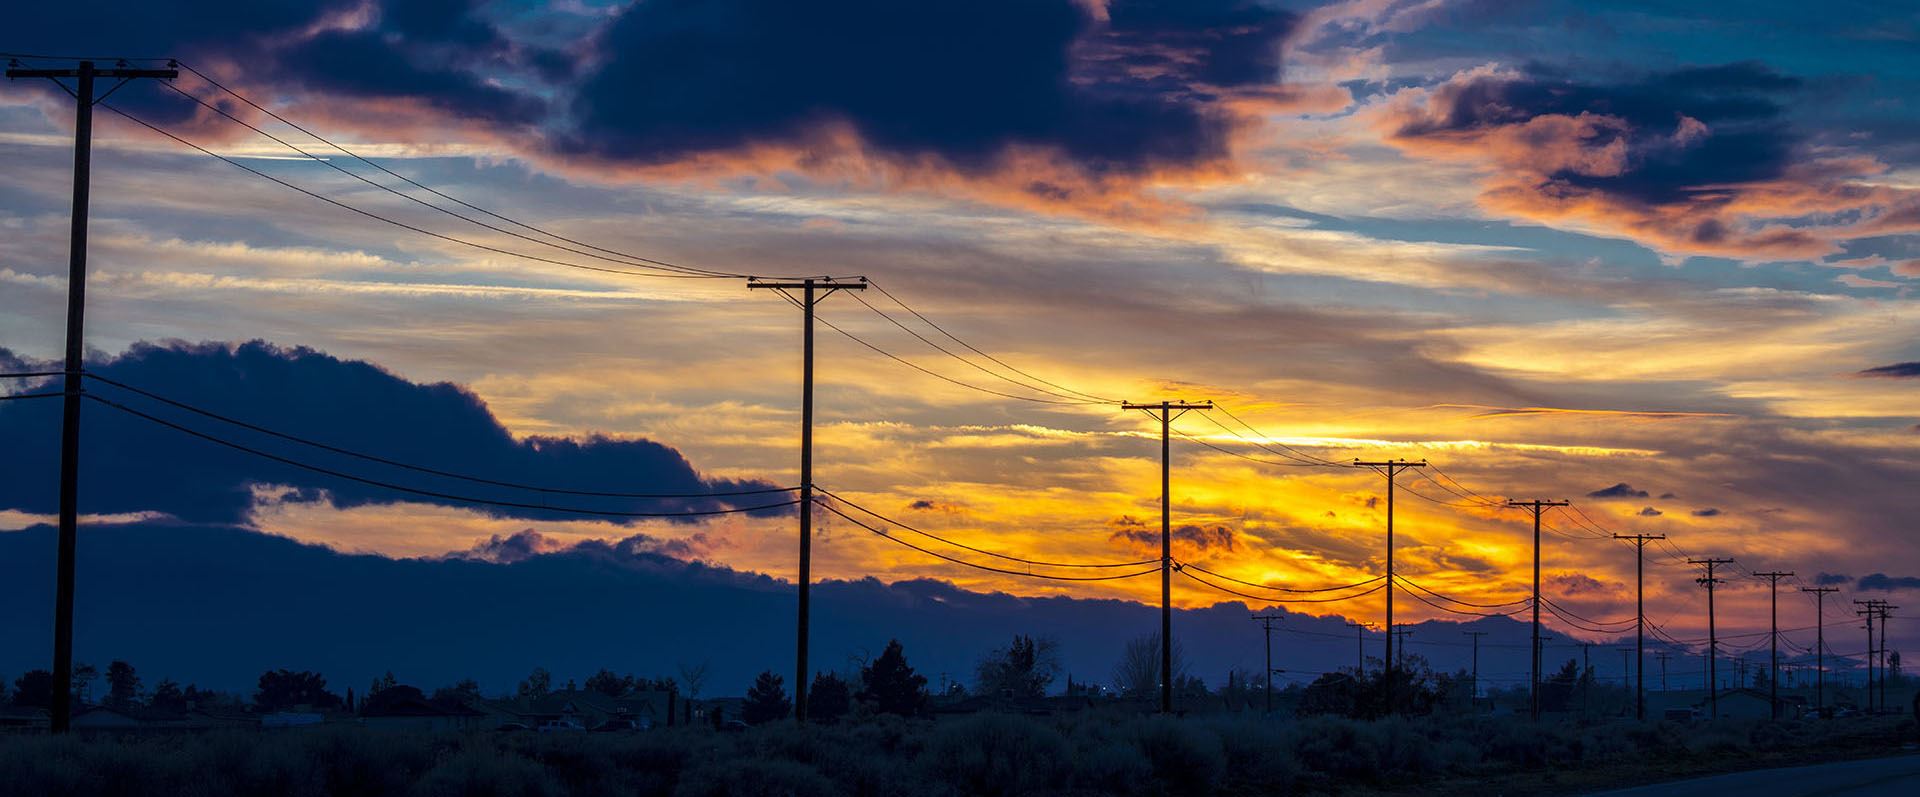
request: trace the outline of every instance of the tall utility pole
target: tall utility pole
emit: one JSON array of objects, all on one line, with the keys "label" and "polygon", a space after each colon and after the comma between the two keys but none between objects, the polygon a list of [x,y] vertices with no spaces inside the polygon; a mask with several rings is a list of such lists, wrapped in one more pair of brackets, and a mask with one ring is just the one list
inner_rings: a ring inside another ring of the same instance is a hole
[{"label": "tall utility pole", "polygon": [[1392,635],[1400,640],[1397,646],[1399,650],[1399,655],[1402,661],[1398,663],[1404,663],[1406,642],[1405,638],[1412,636],[1414,632],[1412,629],[1406,628],[1404,623],[1400,627],[1392,631]]},{"label": "tall utility pole", "polygon": [[1641,534],[1626,535],[1614,534],[1615,539],[1631,540],[1636,547],[1636,647],[1637,675],[1635,692],[1636,720],[1645,721],[1644,687],[1644,629],[1645,625],[1644,602],[1644,547],[1648,541],[1666,539],[1664,534],[1657,535]]},{"label": "tall utility pole", "polygon": [[[176,68],[136,69],[120,64],[108,69],[97,68],[92,60],[80,60],[74,68],[47,69],[7,68],[8,79],[48,78],[75,96],[76,104],[68,286],[59,482],[53,677],[49,727],[53,733],[64,733],[70,729],[72,706],[72,656],[77,537],[80,425],[84,346],[84,321],[93,106],[105,98],[94,95],[98,79],[119,80],[106,94],[137,78],[174,79],[179,75]],[[69,89],[62,79],[73,78],[77,85]]]},{"label": "tall utility pole", "polygon": [[[796,655],[793,708],[796,721],[804,722],[807,716],[809,679],[808,652],[810,625],[810,568],[813,500],[812,451],[814,396],[814,328],[816,304],[839,290],[864,290],[867,286],[866,278],[860,277],[858,283],[812,278],[788,282],[764,282],[754,278],[749,279],[747,288],[777,290],[803,310],[803,389],[800,472],[799,532]],[[801,291],[797,299],[790,291]]]},{"label": "tall utility pole", "polygon": [[1717,678],[1717,634],[1715,622],[1714,597],[1715,585],[1723,582],[1714,575],[1716,566],[1732,562],[1732,558],[1708,558],[1706,559],[1687,559],[1688,563],[1706,566],[1706,576],[1695,580],[1706,587],[1708,596],[1709,622],[1709,647],[1707,655],[1707,688],[1709,692],[1712,718],[1718,719],[1717,706],[1718,687]]},{"label": "tall utility pole", "polygon": [[1479,696],[1478,683],[1478,648],[1480,637],[1486,636],[1488,632],[1480,631],[1466,631],[1461,633],[1472,637],[1472,663],[1471,698],[1476,700]]},{"label": "tall utility pole", "polygon": [[1755,577],[1768,579],[1770,586],[1770,651],[1769,694],[1771,709],[1771,717],[1777,719],[1779,715],[1778,686],[1779,672],[1778,649],[1777,596],[1778,579],[1795,576],[1792,572],[1771,571],[1754,573]]},{"label": "tall utility pole", "polygon": [[1265,713],[1271,716],[1273,697],[1272,680],[1273,672],[1271,650],[1271,636],[1274,622],[1281,620],[1283,616],[1275,615],[1254,615],[1251,619],[1261,623],[1265,637]]},{"label": "tall utility pole", "polygon": [[[1885,708],[1887,683],[1884,656],[1886,652],[1885,638],[1886,626],[1890,610],[1897,607],[1888,605],[1886,601],[1878,599],[1853,601],[1865,608],[1857,612],[1865,617],[1868,643],[1867,663],[1868,667],[1867,686],[1869,711],[1877,712]],[[1877,618],[1880,624],[1880,633],[1877,644],[1874,632],[1874,623]],[[1877,697],[1876,692],[1876,666],[1879,671]]]},{"label": "tall utility pole", "polygon": [[[1405,469],[1427,467],[1425,459],[1416,463],[1404,459],[1367,462],[1356,459],[1353,466],[1372,468],[1386,476],[1387,480],[1386,564],[1385,597],[1386,612],[1385,623],[1387,629],[1384,665],[1386,676],[1391,676],[1396,665],[1394,654],[1393,589],[1395,576],[1394,565],[1394,489],[1397,473]],[[1392,681],[1388,677],[1389,689]]]},{"label": "tall utility pole", "polygon": [[1657,659],[1661,665],[1661,690],[1663,693],[1668,691],[1667,672],[1667,663],[1669,659],[1669,654],[1665,651],[1661,651],[1656,654]]},{"label": "tall utility pole", "polygon": [[1367,623],[1348,621],[1346,625],[1356,630],[1356,679],[1364,678],[1364,631],[1367,626]]},{"label": "tall utility pole", "polygon": [[1587,714],[1590,706],[1590,695],[1592,683],[1592,669],[1590,663],[1590,648],[1593,643],[1584,642],[1578,643],[1582,651],[1581,663],[1581,674],[1576,683],[1581,686],[1581,710],[1583,716]]},{"label": "tall utility pole", "polygon": [[1123,410],[1142,410],[1159,420],[1161,427],[1162,547],[1161,680],[1161,713],[1171,713],[1173,684],[1170,592],[1172,565],[1170,541],[1170,424],[1187,411],[1212,409],[1211,400],[1197,403],[1163,401],[1151,404],[1122,403]]},{"label": "tall utility pole", "polygon": [[1533,520],[1532,631],[1532,645],[1530,687],[1531,718],[1538,720],[1540,715],[1541,637],[1540,606],[1541,538],[1542,514],[1547,508],[1570,505],[1569,501],[1562,500],[1558,501],[1548,500],[1519,501],[1510,499],[1506,506],[1530,509]]}]

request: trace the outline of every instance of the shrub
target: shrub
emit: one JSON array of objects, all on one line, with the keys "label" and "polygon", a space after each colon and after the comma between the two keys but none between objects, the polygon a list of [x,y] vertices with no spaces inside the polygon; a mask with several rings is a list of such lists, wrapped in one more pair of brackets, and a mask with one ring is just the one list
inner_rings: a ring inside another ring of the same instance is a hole
[{"label": "shrub", "polygon": [[930,735],[920,761],[929,776],[970,795],[1017,795],[1058,788],[1070,780],[1072,760],[1066,743],[1057,730],[1027,718],[995,714],[984,714],[940,724]]}]

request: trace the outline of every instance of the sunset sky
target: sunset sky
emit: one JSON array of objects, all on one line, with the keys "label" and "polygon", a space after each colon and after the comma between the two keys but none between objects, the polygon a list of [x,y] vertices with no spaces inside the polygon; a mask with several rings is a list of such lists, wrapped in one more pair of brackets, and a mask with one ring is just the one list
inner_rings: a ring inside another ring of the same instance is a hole
[{"label": "sunset sky", "polygon": [[[8,53],[167,56],[403,175],[473,204],[592,245],[730,273],[864,275],[969,344],[1039,378],[1099,397],[1214,400],[1276,442],[1326,460],[1428,458],[1446,475],[1405,475],[1396,510],[1400,573],[1456,599],[1497,604],[1524,595],[1532,536],[1525,512],[1471,507],[1448,487],[1495,499],[1568,498],[1605,532],[1665,533],[1684,555],[1734,557],[1721,598],[1722,633],[1765,629],[1764,569],[1844,588],[1829,601],[1830,647],[1855,651],[1850,599],[1920,600],[1914,513],[1920,470],[1920,12],[1900,3],[1121,0],[894,1],[680,0],[200,2],[97,11],[73,2],[17,8],[0,41]],[[649,278],[562,268],[419,235],[323,203],[171,142],[103,109],[96,125],[88,343],[105,360],[140,342],[268,342],[376,364],[411,382],[464,385],[516,436],[646,438],[677,450],[707,478],[797,482],[800,313],[743,281]],[[1158,426],[1111,404],[1044,404],[966,389],[888,359],[821,326],[815,481],[871,510],[981,547],[1045,560],[1128,561],[1158,556]],[[1231,453],[1173,440],[1175,557],[1237,578],[1304,588],[1361,581],[1384,566],[1384,480],[1373,471],[1272,465],[1217,412],[1188,414],[1174,427]],[[684,555],[791,578],[793,517],[624,522],[511,516],[416,500],[334,502],[294,485],[257,484],[251,525],[349,551],[433,557],[532,529],[537,547],[650,534]],[[72,100],[46,83],[0,84],[0,345],[24,362],[54,361],[62,351]],[[107,104],[275,177],[411,226],[554,259],[609,265],[483,229],[371,188],[147,81],[122,88]],[[823,514],[813,561],[816,578],[941,578],[969,588],[1158,600],[1157,578],[1078,584],[1002,576],[930,559]],[[824,300],[820,318],[923,368],[984,389],[1054,400],[983,372],[996,369],[872,290]],[[1553,511],[1543,567],[1547,594],[1584,616],[1615,621],[1633,613],[1633,550]],[[1703,592],[1669,549],[1649,547],[1648,613],[1676,637],[1705,636]],[[400,185],[185,73],[173,86],[359,174]],[[1379,597],[1295,608],[1379,621]],[[1177,604],[1238,600],[1176,578]],[[1812,626],[1809,601],[1782,597],[1782,627]],[[861,305],[862,300],[980,366],[950,358]],[[47,518],[31,505],[0,513],[8,528]],[[234,413],[271,427],[282,409],[257,405]],[[1448,616],[1404,598],[1395,619]],[[52,459],[10,455],[7,479]],[[1892,639],[1920,642],[1920,625],[1895,622]]]}]

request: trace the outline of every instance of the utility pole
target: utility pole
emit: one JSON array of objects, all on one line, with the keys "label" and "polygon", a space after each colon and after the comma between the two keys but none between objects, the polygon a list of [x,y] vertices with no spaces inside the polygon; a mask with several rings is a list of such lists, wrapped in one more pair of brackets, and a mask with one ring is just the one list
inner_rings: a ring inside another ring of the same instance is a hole
[{"label": "utility pole", "polygon": [[1273,672],[1271,650],[1271,634],[1273,630],[1273,623],[1282,619],[1281,615],[1254,615],[1251,619],[1261,623],[1264,632],[1265,640],[1265,713],[1271,716],[1273,697],[1272,680]]},{"label": "utility pole", "polygon": [[1356,459],[1353,466],[1371,468],[1387,477],[1386,571],[1385,594],[1386,613],[1385,622],[1387,630],[1384,666],[1389,677],[1396,666],[1394,657],[1393,588],[1395,576],[1394,563],[1394,489],[1397,473],[1406,469],[1426,467],[1427,463],[1424,459],[1416,463],[1404,459],[1367,462]]},{"label": "utility pole", "polygon": [[[810,626],[810,569],[813,503],[812,450],[814,395],[814,325],[816,303],[841,290],[864,290],[868,284],[862,276],[857,282],[810,278],[787,282],[765,282],[749,277],[747,288],[776,290],[802,309],[804,317],[803,336],[803,391],[801,438],[799,524],[799,543],[797,593],[796,674],[794,684],[794,717],[797,722],[806,722],[808,702],[808,649]],[[790,291],[802,292],[798,299]]]},{"label": "utility pole", "polygon": [[1162,547],[1161,678],[1161,713],[1171,713],[1173,684],[1171,632],[1170,579],[1172,570],[1170,512],[1170,424],[1188,411],[1212,409],[1213,403],[1209,400],[1196,403],[1163,401],[1151,404],[1122,403],[1122,410],[1143,410],[1158,420],[1161,426]]},{"label": "utility pole", "polygon": [[1396,664],[1404,664],[1405,652],[1405,638],[1413,636],[1414,630],[1407,628],[1404,623],[1392,632],[1393,636],[1399,638],[1400,642],[1398,646],[1400,661]]},{"label": "utility pole", "polygon": [[1839,588],[1831,587],[1806,588],[1802,587],[1801,592],[1815,594],[1817,603],[1816,624],[1816,717],[1824,710],[1824,654],[1825,650],[1824,639],[1824,598],[1827,594],[1837,592]]},{"label": "utility pole", "polygon": [[1472,663],[1471,698],[1475,699],[1479,698],[1478,681],[1478,647],[1480,638],[1488,634],[1483,631],[1466,631],[1461,633],[1472,637]]},{"label": "utility pole", "polygon": [[1855,612],[1865,617],[1868,647],[1866,659],[1867,669],[1866,685],[1868,710],[1873,711],[1876,704],[1874,697],[1875,681],[1874,677],[1875,657],[1873,623],[1875,616],[1874,605],[1878,602],[1872,600],[1862,601],[1857,599],[1853,603],[1867,607]]},{"label": "utility pole", "polygon": [[1665,651],[1661,651],[1656,654],[1656,659],[1660,662],[1661,668],[1661,690],[1663,693],[1668,691],[1667,670],[1667,663],[1669,659],[1669,654]]},{"label": "utility pole", "polygon": [[[44,69],[19,68],[15,60],[5,72],[9,79],[48,78],[74,95],[76,103],[67,308],[59,480],[53,678],[49,729],[55,734],[69,731],[72,711],[71,687],[72,679],[73,612],[75,596],[81,399],[83,390],[84,320],[90,185],[92,122],[93,108],[105,95],[96,98],[96,80],[119,80],[106,94],[137,78],[174,79],[179,75],[177,69],[134,69],[122,62],[111,68],[99,69],[92,60],[80,60],[74,68]],[[77,86],[69,89],[62,79],[73,78]]]},{"label": "utility pole", "polygon": [[1714,599],[1715,585],[1723,582],[1714,575],[1717,565],[1731,563],[1732,558],[1709,558],[1705,559],[1687,559],[1688,563],[1706,566],[1706,576],[1695,580],[1707,588],[1709,616],[1709,637],[1707,686],[1709,693],[1712,719],[1718,719],[1717,706],[1718,687],[1717,678],[1717,633],[1715,619]]},{"label": "utility pole", "polygon": [[[1886,626],[1892,609],[1897,608],[1880,599],[1854,600],[1865,608],[1857,612],[1865,617],[1868,642],[1868,711],[1876,713],[1885,709],[1887,686],[1886,669],[1884,657],[1887,651],[1885,642]],[[1874,622],[1877,618],[1880,624],[1880,634],[1876,645],[1874,632]],[[1877,698],[1875,688],[1875,666],[1879,669]]]},{"label": "utility pole", "polygon": [[1890,672],[1888,656],[1889,650],[1886,640],[1887,628],[1889,624],[1891,610],[1899,608],[1888,604],[1884,601],[1880,601],[1880,635],[1879,646],[1881,687],[1879,693],[1881,703],[1880,707],[1882,711],[1887,710],[1887,696]]},{"label": "utility pole", "polygon": [[1533,519],[1532,633],[1533,639],[1531,661],[1530,690],[1531,717],[1538,721],[1540,714],[1541,642],[1540,600],[1541,540],[1542,514],[1547,508],[1570,505],[1569,501],[1563,500],[1557,501],[1537,499],[1532,501],[1508,500],[1508,508],[1529,508]]},{"label": "utility pole", "polygon": [[1368,627],[1366,623],[1348,621],[1346,625],[1356,630],[1356,678],[1364,678],[1364,629]]},{"label": "utility pole", "polygon": [[1615,539],[1631,540],[1636,546],[1636,654],[1638,676],[1636,682],[1635,692],[1636,720],[1645,721],[1644,689],[1644,632],[1645,624],[1644,601],[1644,547],[1649,541],[1666,539],[1664,534],[1655,535],[1643,534],[1624,535],[1614,534]]},{"label": "utility pole", "polygon": [[1590,695],[1592,683],[1592,670],[1589,660],[1590,648],[1592,643],[1584,642],[1578,643],[1582,651],[1580,676],[1576,682],[1580,686],[1581,694],[1581,709],[1583,717],[1588,713],[1590,706]]},{"label": "utility pole", "polygon": [[1780,578],[1795,576],[1792,572],[1771,571],[1754,573],[1755,577],[1768,579],[1770,586],[1770,654],[1769,693],[1771,709],[1771,717],[1775,719],[1779,718],[1778,686],[1779,672],[1778,649],[1777,596],[1777,586]]}]

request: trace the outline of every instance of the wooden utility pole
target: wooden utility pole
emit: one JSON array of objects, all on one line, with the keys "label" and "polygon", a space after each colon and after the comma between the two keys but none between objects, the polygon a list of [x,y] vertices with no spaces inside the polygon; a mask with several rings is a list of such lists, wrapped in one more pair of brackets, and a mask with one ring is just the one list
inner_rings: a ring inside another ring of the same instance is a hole
[{"label": "wooden utility pole", "polygon": [[1663,693],[1668,691],[1667,670],[1667,663],[1669,659],[1669,654],[1665,651],[1661,651],[1656,654],[1657,659],[1661,665],[1661,690]]},{"label": "wooden utility pole", "polygon": [[1509,508],[1525,508],[1531,511],[1533,522],[1532,599],[1531,604],[1532,645],[1530,687],[1530,709],[1532,718],[1538,721],[1540,714],[1541,642],[1542,638],[1540,614],[1541,542],[1542,514],[1547,508],[1570,505],[1569,501],[1562,500],[1558,501],[1539,499],[1528,501],[1510,500],[1506,503]]},{"label": "wooden utility pole", "polygon": [[1635,689],[1636,719],[1644,721],[1645,717],[1644,690],[1644,634],[1645,623],[1644,600],[1644,547],[1648,541],[1666,539],[1664,534],[1657,535],[1639,534],[1627,535],[1613,534],[1615,539],[1631,540],[1636,546],[1636,656],[1638,676]]},{"label": "wooden utility pole", "polygon": [[1414,631],[1403,624],[1401,626],[1392,631],[1392,635],[1400,640],[1397,646],[1400,661],[1396,664],[1404,664],[1406,640],[1405,639],[1413,635]]},{"label": "wooden utility pole", "polygon": [[[863,276],[854,282],[810,278],[786,282],[767,282],[750,277],[747,288],[776,290],[803,310],[803,392],[801,435],[798,572],[797,585],[796,674],[794,684],[794,718],[803,723],[807,716],[809,679],[808,654],[810,623],[810,567],[813,505],[812,450],[814,403],[814,336],[815,306],[820,301],[840,290],[864,290],[867,286]],[[797,299],[790,291],[801,291]]]},{"label": "wooden utility pole", "polygon": [[1170,511],[1170,424],[1188,411],[1212,409],[1211,400],[1197,403],[1163,401],[1151,404],[1122,403],[1122,409],[1146,411],[1161,423],[1162,547],[1161,568],[1162,572],[1161,673],[1161,713],[1171,713],[1173,709],[1172,695],[1173,683],[1170,590],[1172,569]]},{"label": "wooden utility pole", "polygon": [[1731,563],[1732,558],[1709,558],[1700,560],[1688,559],[1689,564],[1704,565],[1706,569],[1706,576],[1695,580],[1706,587],[1708,598],[1709,628],[1709,649],[1707,655],[1707,688],[1710,696],[1711,718],[1718,719],[1717,698],[1719,690],[1717,680],[1717,634],[1715,620],[1714,593],[1716,584],[1724,582],[1714,576],[1716,565]]},{"label": "wooden utility pole", "polygon": [[[106,94],[137,78],[175,79],[178,69],[132,69],[123,62],[112,68],[99,69],[92,60],[80,60],[74,68],[39,69],[19,67],[15,60],[5,72],[9,79],[50,79],[74,96],[76,104],[68,286],[58,507],[58,527],[52,693],[50,708],[50,731],[62,734],[70,729],[72,710],[72,657],[77,535],[80,430],[84,348],[84,321],[91,159],[92,111],[104,95],[96,98],[96,84],[99,79],[119,80]],[[70,89],[63,80],[73,79],[76,85]]]},{"label": "wooden utility pole", "polygon": [[1364,631],[1367,626],[1367,623],[1348,621],[1346,625],[1356,630],[1356,679],[1364,678]]},{"label": "wooden utility pole", "polygon": [[1791,577],[1795,574],[1791,572],[1770,571],[1754,573],[1755,577],[1768,579],[1770,586],[1770,651],[1769,694],[1771,709],[1771,718],[1779,719],[1778,681],[1779,677],[1777,605],[1777,586],[1780,578]]},{"label": "wooden utility pole", "polygon": [[1478,680],[1478,653],[1479,639],[1489,633],[1482,631],[1466,631],[1461,633],[1472,637],[1472,667],[1470,704],[1479,697]]},{"label": "wooden utility pole", "polygon": [[1279,615],[1254,615],[1251,619],[1261,623],[1265,638],[1265,714],[1271,715],[1273,707],[1273,699],[1272,678],[1274,671],[1272,664],[1271,637],[1274,623],[1284,618]]},{"label": "wooden utility pole", "polygon": [[1394,650],[1393,591],[1395,577],[1394,564],[1394,490],[1397,473],[1406,469],[1427,467],[1427,461],[1412,462],[1404,459],[1367,462],[1356,459],[1353,466],[1372,468],[1387,478],[1386,560],[1385,601],[1386,608],[1385,625],[1387,629],[1385,655],[1383,665],[1391,691],[1391,676],[1396,666]]}]

